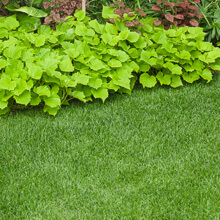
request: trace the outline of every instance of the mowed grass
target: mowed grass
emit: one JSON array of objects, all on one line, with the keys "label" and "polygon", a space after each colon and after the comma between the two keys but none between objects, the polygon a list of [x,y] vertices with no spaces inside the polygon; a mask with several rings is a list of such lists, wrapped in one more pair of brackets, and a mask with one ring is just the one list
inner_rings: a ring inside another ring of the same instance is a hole
[{"label": "mowed grass", "polygon": [[14,219],[41,219],[45,220],[58,219],[181,219],[220,219],[220,75],[215,75],[214,80],[209,84],[202,81],[176,89],[165,87],[160,87],[152,89],[143,89],[139,86],[129,95],[114,94],[103,104],[98,100],[93,103],[83,104],[79,102],[73,102],[70,106],[62,108],[55,118],[43,113],[41,109],[17,111],[0,120],[0,153],[1,159],[0,218],[5,220]]}]

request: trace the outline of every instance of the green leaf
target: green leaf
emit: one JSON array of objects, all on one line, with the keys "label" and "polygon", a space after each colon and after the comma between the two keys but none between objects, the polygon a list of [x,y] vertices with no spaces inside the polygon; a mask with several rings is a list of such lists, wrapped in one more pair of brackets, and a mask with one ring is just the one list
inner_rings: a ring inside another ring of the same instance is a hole
[{"label": "green leaf", "polygon": [[85,16],[85,12],[83,10],[77,9],[76,11],[75,9],[74,17],[76,17],[78,21],[80,21],[84,20]]},{"label": "green leaf", "polygon": [[124,62],[126,61],[130,58],[127,54],[127,53],[121,50],[119,50],[117,51],[118,55],[117,53],[117,59],[118,57],[119,61]]},{"label": "green leaf", "polygon": [[[18,26],[19,28],[19,23],[16,19],[16,15],[15,15],[8,17],[4,18],[4,23],[7,29],[9,30],[13,30],[17,28]],[[5,9],[7,7],[6,5]]]},{"label": "green leaf", "polygon": [[141,81],[139,82],[143,85],[144,89],[145,87],[150,88],[154,87],[156,85],[157,81],[155,76],[151,76],[147,73],[143,73],[140,77],[139,81]]},{"label": "green leaf", "polygon": [[64,56],[62,61],[60,62],[59,66],[61,71],[66,72],[72,72],[74,71],[74,67],[70,58],[68,57],[70,56]]},{"label": "green leaf", "polygon": [[110,7],[106,6],[103,6],[102,15],[102,17],[106,19],[112,18],[116,18],[119,16],[115,14],[114,13],[115,8]]},{"label": "green leaf", "polygon": [[[2,101],[0,100],[0,110],[2,110],[8,107],[7,106],[8,106],[8,101]],[[1,113],[0,114],[1,115]],[[1,111],[0,111],[1,112]]]},{"label": "green leaf", "polygon": [[204,69],[200,75],[203,79],[207,80],[207,82],[210,82],[212,80],[212,76],[213,76],[211,71],[208,69]]},{"label": "green leaf", "polygon": [[133,61],[129,63],[129,65],[137,74],[140,68],[138,64],[135,62]]},{"label": "green leaf", "polygon": [[108,61],[108,65],[111,67],[116,68],[117,67],[121,67],[122,66],[121,62],[115,59],[112,59]]},{"label": "green leaf", "polygon": [[119,39],[119,37],[117,36],[112,35],[108,33],[104,33],[101,37],[102,39],[105,43],[106,44],[110,44],[108,45],[114,46],[118,43]]},{"label": "green leaf", "polygon": [[[220,72],[220,59],[217,59],[215,62],[215,63],[210,64],[210,67],[214,70],[219,70]],[[1,65],[0,64],[0,66],[1,66]]]},{"label": "green leaf", "polygon": [[60,108],[60,106],[59,106],[52,108],[46,105],[45,105],[43,109],[44,112],[47,112],[51,115],[55,116]]},{"label": "green leaf", "polygon": [[33,31],[37,29],[37,28],[41,26],[41,22],[40,18],[34,17],[30,17],[29,15],[21,13],[20,13],[18,14],[17,15],[17,19],[19,22],[21,27],[25,29],[25,30],[29,32],[29,31]]},{"label": "green leaf", "polygon": [[80,74],[78,71],[76,74],[75,72],[72,76],[72,77],[75,81],[76,84],[88,85],[88,83],[91,77],[86,75]]},{"label": "green leaf", "polygon": [[7,61],[4,59],[0,58],[0,70],[4,68],[8,65]]},{"label": "green leaf", "polygon": [[28,64],[27,65],[28,69],[28,73],[31,78],[38,80],[42,77],[43,71],[41,67],[39,66],[34,65],[36,64],[30,63]]},{"label": "green leaf", "polygon": [[183,59],[190,60],[191,56],[189,52],[185,50],[183,50],[181,51],[176,53],[175,55],[180,58]]},{"label": "green leaf", "polygon": [[170,85],[171,81],[171,75],[165,74],[164,74],[160,71],[159,71],[156,76],[156,77],[162,86],[163,85]]},{"label": "green leaf", "polygon": [[154,48],[149,48],[146,52],[144,49],[141,53],[140,61],[141,60],[142,60],[146,62],[147,63],[148,63],[150,58],[153,57],[157,57],[157,54]]},{"label": "green leaf", "polygon": [[163,67],[165,67],[169,69],[172,73],[172,74],[181,75],[182,73],[182,68],[178,65],[174,65],[174,64],[170,62],[166,62],[168,63],[163,64]]},{"label": "green leaf", "polygon": [[75,34],[79,36],[83,36],[86,35],[87,29],[87,28],[84,24],[80,24],[76,26],[75,30]]},{"label": "green leaf", "polygon": [[130,48],[128,52],[131,58],[138,58],[140,56],[140,52],[135,48],[131,48],[131,50]]},{"label": "green leaf", "polygon": [[3,38],[8,38],[8,36],[9,34],[7,29],[5,28],[0,28],[0,39]]},{"label": "green leaf", "polygon": [[14,88],[14,93],[16,96],[20,96],[25,90],[28,90],[28,86],[26,80],[21,79],[17,79],[16,81],[17,85],[15,89]]},{"label": "green leaf", "polygon": [[105,25],[105,31],[110,34],[113,35],[118,35],[118,31],[116,27],[114,27],[116,26],[112,24],[107,22]]},{"label": "green leaf", "polygon": [[43,11],[33,7],[29,7],[25,6],[24,7],[16,8],[11,4],[4,7],[10,11],[15,12],[22,12],[28,14],[30,16],[36,17],[39,18],[46,17],[47,15],[48,14]]},{"label": "green leaf", "polygon": [[121,31],[119,35],[119,39],[123,41],[127,39],[129,35],[130,31],[131,30],[123,30],[125,31]]},{"label": "green leaf", "polygon": [[93,88],[96,89],[100,88],[103,84],[102,80],[98,78],[90,78],[88,85]]},{"label": "green leaf", "polygon": [[36,94],[34,92],[33,94],[32,92],[31,97],[30,105],[35,106],[39,105],[41,101],[40,97]]},{"label": "green leaf", "polygon": [[45,96],[50,97],[51,96],[50,87],[46,85],[42,86],[36,87],[34,89],[34,92],[40,96]]},{"label": "green leaf", "polygon": [[97,33],[102,34],[104,33],[105,26],[101,24],[100,25],[96,19],[95,20],[91,20],[89,23],[89,26],[94,29]]},{"label": "green leaf", "polygon": [[95,99],[96,98],[101,98],[103,102],[104,104],[104,102],[108,96],[109,94],[108,93],[108,89],[104,88],[98,88],[100,89],[95,90],[97,89],[92,89],[91,91]]},{"label": "green leaf", "polygon": [[86,97],[84,93],[85,92],[79,91],[75,91],[71,93],[71,97],[72,96],[77,99],[81,101],[86,102]]},{"label": "green leaf", "polygon": [[11,80],[11,78],[9,76],[5,76],[1,78],[0,81],[0,89],[3,89],[11,91],[15,89],[16,85],[16,82]]},{"label": "green leaf", "polygon": [[183,73],[183,75],[182,76],[185,81],[189,83],[192,83],[197,80],[201,78],[200,77],[197,72],[198,71],[192,71],[194,72],[186,73],[187,72]]},{"label": "green leaf", "polygon": [[14,59],[19,59],[21,57],[21,53],[23,48],[19,46],[10,46],[10,47],[5,49],[3,53],[5,57],[11,58]]},{"label": "green leaf", "polygon": [[139,34],[135,32],[129,32],[127,39],[129,42],[133,43],[138,41],[140,37],[140,34]]},{"label": "green leaf", "polygon": [[26,106],[29,102],[30,104],[31,96],[31,92],[26,90],[27,91],[25,91],[20,95],[18,96],[14,96],[14,98],[16,101],[16,103],[25,105]]},{"label": "green leaf", "polygon": [[134,43],[134,46],[137,48],[143,49],[144,48],[147,46],[147,43],[144,37],[140,36],[139,40],[138,41]]},{"label": "green leaf", "polygon": [[91,56],[90,63],[90,68],[96,71],[101,69],[105,69],[106,68],[106,64],[105,66],[104,63],[98,59],[93,56],[92,58]]},{"label": "green leaf", "polygon": [[46,105],[52,108],[54,108],[61,105],[61,101],[59,95],[55,94],[53,94],[49,97],[44,97],[43,99]]},{"label": "green leaf", "polygon": [[198,70],[198,71],[203,69],[205,67],[203,63],[204,62],[199,61],[201,60],[196,59],[193,63],[191,67],[196,70]]},{"label": "green leaf", "polygon": [[163,43],[167,42],[167,37],[165,33],[163,33],[165,32],[161,30],[160,32],[155,33],[152,37],[152,39],[156,42],[154,43],[161,44],[165,44]]},{"label": "green leaf", "polygon": [[183,85],[181,80],[180,76],[176,75],[172,75],[171,80],[171,85],[170,83],[171,87],[176,88]]}]

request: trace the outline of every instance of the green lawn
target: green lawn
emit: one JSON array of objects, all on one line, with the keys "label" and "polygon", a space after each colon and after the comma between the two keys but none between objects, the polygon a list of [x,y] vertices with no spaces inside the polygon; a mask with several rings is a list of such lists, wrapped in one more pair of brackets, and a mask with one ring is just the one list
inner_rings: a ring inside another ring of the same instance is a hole
[{"label": "green lawn", "polygon": [[117,94],[113,95],[103,104],[98,100],[93,103],[83,104],[79,102],[73,102],[70,106],[62,108],[55,118],[43,113],[42,109],[27,110],[14,112],[7,117],[0,120],[0,207],[0,218],[5,220],[14,219],[25,220],[40,219],[44,220],[83,219],[179,219],[206,219],[220,219],[220,75],[215,75],[214,80],[209,85],[202,81],[176,89],[165,87],[160,87],[152,89],[144,89],[137,87],[130,96]]}]

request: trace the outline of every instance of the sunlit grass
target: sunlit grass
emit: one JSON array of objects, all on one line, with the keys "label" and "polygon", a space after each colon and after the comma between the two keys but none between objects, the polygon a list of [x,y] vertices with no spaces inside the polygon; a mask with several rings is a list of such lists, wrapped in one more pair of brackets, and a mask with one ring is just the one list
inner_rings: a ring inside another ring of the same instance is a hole
[{"label": "sunlit grass", "polygon": [[62,108],[55,118],[43,113],[42,109],[37,109],[13,112],[9,117],[0,120],[0,184],[0,218],[5,220],[12,219],[144,219],[220,219],[220,179],[220,77],[215,75],[213,83],[207,84],[203,81],[176,89],[161,87],[150,89],[144,89],[137,87],[130,96],[117,94],[113,95],[103,105],[99,100],[93,103],[85,104],[74,102],[69,106]]}]

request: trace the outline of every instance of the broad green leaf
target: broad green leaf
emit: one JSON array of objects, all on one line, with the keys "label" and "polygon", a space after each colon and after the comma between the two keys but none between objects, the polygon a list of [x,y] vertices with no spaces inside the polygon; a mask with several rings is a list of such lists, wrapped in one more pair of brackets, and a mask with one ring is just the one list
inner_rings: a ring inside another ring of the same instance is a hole
[{"label": "broad green leaf", "polygon": [[199,41],[198,40],[197,45],[198,50],[203,52],[206,51],[210,51],[213,47],[213,45],[209,42],[205,42]]},{"label": "broad green leaf", "polygon": [[16,85],[16,82],[11,80],[11,78],[9,76],[5,76],[1,78],[0,81],[0,89],[3,89],[11,91],[15,89]]},{"label": "broad green leaf", "polygon": [[85,92],[79,91],[75,91],[71,93],[72,96],[77,99],[81,101],[86,102],[86,97],[84,93]]},{"label": "broad green leaf", "polygon": [[171,80],[171,82],[170,86],[174,88],[176,88],[183,85],[182,82],[181,77],[177,75],[172,75]]},{"label": "broad green leaf", "polygon": [[103,6],[102,15],[102,17],[106,19],[112,18],[116,18],[119,16],[115,14],[114,13],[115,8],[110,7],[106,6]]},{"label": "broad green leaf", "polygon": [[[0,110],[2,110],[6,108],[7,108],[8,104],[8,101],[1,101],[0,99]],[[0,113],[0,115],[1,115],[1,114]]]},{"label": "broad green leaf", "polygon": [[173,73],[171,74],[181,75],[182,73],[182,68],[178,65],[176,65],[170,62],[165,62],[167,63],[163,64],[163,67],[167,68]]},{"label": "broad green leaf", "polygon": [[105,25],[105,31],[110,34],[113,35],[118,35],[118,31],[116,27],[114,27],[116,26],[112,24],[107,22]]},{"label": "broad green leaf", "polygon": [[11,4],[4,7],[10,11],[15,12],[22,12],[28,14],[30,16],[40,18],[48,16],[46,15],[48,14],[43,11],[33,7],[29,7],[25,6],[24,7],[16,8]]},{"label": "broad green leaf", "polygon": [[85,12],[83,10],[77,9],[76,11],[75,9],[74,17],[76,17],[78,21],[80,21],[84,20],[85,16]]},{"label": "broad green leaf", "polygon": [[220,72],[220,59],[217,59],[215,62],[215,63],[210,64],[210,67],[214,70],[219,70]]},{"label": "broad green leaf", "polygon": [[211,71],[208,69],[204,69],[200,75],[203,79],[207,80],[207,82],[210,82],[212,80],[212,76],[213,76]]},{"label": "broad green leaf", "polygon": [[53,94],[49,97],[44,97],[43,99],[46,105],[52,108],[54,108],[61,105],[61,101],[59,95],[55,94]]},{"label": "broad green leaf", "polygon": [[104,104],[104,102],[108,96],[109,94],[108,93],[108,89],[104,88],[98,88],[100,89],[95,90],[97,89],[92,89],[91,91],[95,99],[96,98],[101,98],[103,102]]},{"label": "broad green leaf", "polygon": [[17,79],[16,82],[17,84],[15,90],[14,88],[14,93],[16,96],[20,96],[25,90],[28,90],[28,86],[26,80],[21,79]]},{"label": "broad green leaf", "polygon": [[97,33],[102,34],[104,33],[104,30],[105,26],[101,24],[99,24],[97,20],[92,20],[89,22],[89,26],[94,29]]},{"label": "broad green leaf", "polygon": [[96,71],[104,68],[105,70],[106,66],[107,65],[103,65],[105,64],[100,60],[94,57],[93,56],[90,60],[90,68]]},{"label": "broad green leaf", "polygon": [[112,59],[108,61],[108,65],[111,67],[116,68],[117,67],[121,67],[122,66],[121,62],[115,59]]},{"label": "broad green leaf", "polygon": [[157,82],[156,77],[151,75],[151,76],[147,73],[143,73],[140,77],[139,81],[141,81],[139,82],[143,85],[144,89],[145,87],[150,88],[154,87],[155,86]]},{"label": "broad green leaf", "polygon": [[74,71],[74,67],[70,58],[68,57],[70,56],[64,56],[62,61],[60,62],[59,66],[61,71],[66,72],[72,72]]},{"label": "broad green leaf", "polygon": [[182,59],[190,60],[191,56],[189,52],[185,50],[181,50],[183,51],[177,52],[175,54],[176,56]]},{"label": "broad green leaf", "polygon": [[8,65],[7,61],[4,59],[0,58],[0,70],[4,68]]},{"label": "broad green leaf", "polygon": [[25,90],[22,94],[18,96],[14,96],[14,98],[16,101],[16,103],[25,105],[25,106],[30,103],[31,97],[31,92],[26,90],[26,92]]},{"label": "broad green leaf", "polygon": [[118,43],[119,39],[119,37],[117,36],[112,35],[108,33],[104,33],[101,37],[102,39],[105,43],[106,44],[110,44],[108,45],[114,46]]},{"label": "broad green leaf", "polygon": [[127,54],[127,53],[121,50],[118,50],[117,53],[118,53],[117,58],[120,60],[118,61],[124,62],[128,60],[130,58]]},{"label": "broad green leaf", "polygon": [[41,26],[41,22],[40,18],[34,17],[30,17],[29,15],[21,13],[20,13],[18,14],[17,15],[17,19],[19,22],[21,27],[25,29],[25,30],[29,32],[29,31],[33,31],[37,29],[37,28]]},{"label": "broad green leaf", "polygon": [[23,48],[19,46],[10,46],[10,47],[5,49],[3,53],[5,57],[11,58],[14,59],[19,59],[21,57],[21,53]]},{"label": "broad green leaf", "polygon": [[93,78],[95,77],[91,78],[90,79],[88,83],[89,86],[95,89],[96,89],[100,88],[103,84],[102,80],[98,78]]},{"label": "broad green leaf", "polygon": [[193,63],[191,67],[195,69],[195,70],[199,70],[198,71],[203,69],[205,67],[203,63],[204,62],[199,61],[201,60],[196,59]]},{"label": "broad green leaf", "polygon": [[138,41],[134,43],[134,46],[137,48],[143,49],[144,48],[147,46],[147,43],[144,37],[140,36],[139,40]]},{"label": "broad green leaf", "polygon": [[161,71],[157,73],[156,77],[162,86],[163,85],[170,85],[171,79],[171,75],[165,74],[164,75]]},{"label": "broad green leaf", "polygon": [[138,64],[135,62],[133,61],[129,63],[129,65],[137,74],[140,68]]},{"label": "broad green leaf", "polygon": [[68,55],[69,55],[69,57],[73,59],[77,58],[80,54],[79,51],[74,48],[70,48],[65,50],[64,49],[64,53]]},{"label": "broad green leaf", "polygon": [[29,74],[31,78],[38,80],[42,77],[43,71],[41,67],[39,66],[34,65],[36,64],[31,63],[27,65],[28,69],[28,74]]},{"label": "broad green leaf", "polygon": [[150,69],[150,65],[149,65],[142,61],[142,62],[139,63],[141,73],[142,72],[148,72]]},{"label": "broad green leaf", "polygon": [[198,71],[194,71],[189,73],[184,72],[182,76],[185,81],[189,83],[192,83],[197,80],[201,78],[200,77],[197,72]]},{"label": "broad green leaf", "polygon": [[123,30],[125,31],[121,31],[119,35],[119,39],[123,41],[127,39],[129,35],[130,31],[131,30]]},{"label": "broad green leaf", "polygon": [[131,58],[138,58],[140,56],[140,52],[135,48],[131,48],[131,50],[130,48],[128,52]]},{"label": "broad green leaf", "polygon": [[207,53],[207,57],[210,57],[215,60],[215,59],[220,58],[220,48],[217,47],[215,48],[211,51]]},{"label": "broad green leaf", "polygon": [[176,53],[177,51],[177,49],[172,47],[175,46],[173,44],[169,42],[166,42],[162,44],[161,48],[166,50],[167,52],[172,53]]},{"label": "broad green leaf", "polygon": [[91,77],[86,75],[80,74],[78,71],[76,74],[75,72],[72,76],[73,79],[75,80],[76,84],[88,85],[89,80]]},{"label": "broad green leaf", "polygon": [[161,31],[156,33],[152,36],[152,38],[154,41],[155,42],[158,44],[165,44],[163,43],[167,42],[167,37],[165,33],[163,32],[165,31]]},{"label": "broad green leaf", "polygon": [[75,30],[75,34],[79,36],[83,36],[86,35],[87,31],[87,27],[83,24],[80,24],[76,26]]},{"label": "broad green leaf", "polygon": [[8,30],[13,30],[17,28],[18,26],[19,28],[19,23],[16,19],[16,15],[15,15],[8,17],[4,18],[4,23],[6,26]]},{"label": "broad green leaf", "polygon": [[141,60],[142,60],[146,62],[147,63],[148,63],[150,58],[153,57],[157,57],[157,54],[154,48],[149,48],[146,52],[144,49],[141,53],[140,61]]},{"label": "broad green leaf", "polygon": [[51,95],[50,87],[48,85],[45,85],[37,87],[34,88],[34,92],[40,96],[45,96],[50,97]]},{"label": "broad green leaf", "polygon": [[8,38],[9,34],[7,29],[5,28],[0,28],[0,39],[3,38]]},{"label": "broad green leaf", "polygon": [[36,94],[34,92],[33,94],[32,92],[31,97],[30,105],[35,106],[39,105],[41,101],[40,97]]},{"label": "broad green leaf", "polygon": [[60,108],[60,106],[59,106],[52,108],[46,105],[45,105],[43,109],[44,112],[47,112],[51,115],[55,116]]},{"label": "broad green leaf", "polygon": [[131,89],[130,82],[130,78],[133,76],[124,68],[123,67],[116,69],[116,70],[112,77],[113,81],[113,84],[120,86],[129,90]]},{"label": "broad green leaf", "polygon": [[140,37],[140,34],[139,34],[135,32],[129,32],[127,39],[129,42],[133,43],[138,41]]}]

